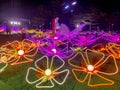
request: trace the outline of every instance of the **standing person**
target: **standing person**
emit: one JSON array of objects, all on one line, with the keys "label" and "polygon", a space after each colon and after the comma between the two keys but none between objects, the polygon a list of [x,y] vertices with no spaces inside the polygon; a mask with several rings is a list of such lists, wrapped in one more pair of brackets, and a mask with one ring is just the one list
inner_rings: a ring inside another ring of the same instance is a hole
[{"label": "standing person", "polygon": [[10,27],[10,25],[7,21],[5,24],[6,28],[6,32],[7,34],[11,34]]},{"label": "standing person", "polygon": [[25,39],[26,37],[26,30],[24,26],[21,31],[22,35],[22,39]]}]

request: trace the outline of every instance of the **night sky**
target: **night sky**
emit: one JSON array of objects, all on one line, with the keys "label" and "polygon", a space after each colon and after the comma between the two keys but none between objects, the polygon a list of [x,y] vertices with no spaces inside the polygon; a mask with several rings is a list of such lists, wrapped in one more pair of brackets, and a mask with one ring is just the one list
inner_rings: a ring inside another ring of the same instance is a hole
[{"label": "night sky", "polygon": [[[0,0],[0,18],[8,17],[12,16],[23,17],[28,18],[26,17],[34,16],[34,15],[37,11],[37,7],[40,5],[44,5],[45,7],[49,7],[51,6],[51,2],[54,0]],[[76,0],[78,1],[78,5],[83,6],[81,7],[85,7],[91,4],[96,5],[94,6],[99,7],[102,11],[107,13],[111,13],[115,11],[120,11],[120,9],[119,0]],[[68,2],[73,0],[61,0],[61,2],[66,2],[66,1]]]}]

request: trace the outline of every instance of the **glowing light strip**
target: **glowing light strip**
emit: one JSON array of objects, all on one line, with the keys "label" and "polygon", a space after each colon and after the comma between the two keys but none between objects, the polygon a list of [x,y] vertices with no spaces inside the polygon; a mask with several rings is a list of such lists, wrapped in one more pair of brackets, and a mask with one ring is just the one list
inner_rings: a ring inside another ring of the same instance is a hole
[{"label": "glowing light strip", "polygon": [[[120,42],[120,35],[119,34],[115,34],[105,33],[102,35],[102,38],[108,41],[113,42],[117,42],[115,43]],[[109,35],[108,36],[108,34],[109,34]]]},{"label": "glowing light strip", "polygon": [[[106,46],[105,46],[101,43],[97,43],[99,44],[94,44],[96,45],[92,46],[92,50],[99,51],[97,52],[102,52],[106,51]],[[97,49],[96,50],[96,48],[97,48]]]},{"label": "glowing light strip", "polygon": [[109,82],[110,83],[105,84],[101,84],[103,83],[95,85],[90,84],[92,74],[91,76],[91,74],[89,75],[88,86],[92,87],[105,86],[109,86],[114,85],[114,81],[111,80],[100,75],[96,73],[97,76]]},{"label": "glowing light strip", "polygon": [[[104,52],[104,51],[111,55],[113,55],[116,59],[120,59],[120,51],[119,53],[120,49],[120,45],[115,43],[110,43],[112,42],[108,43],[108,44],[104,46],[100,43],[101,44],[97,44],[92,47],[93,50],[100,52]],[[99,47],[97,50],[96,47]]]},{"label": "glowing light strip", "polygon": [[84,47],[94,43],[94,42],[100,38],[101,37],[95,37],[95,35],[90,36],[92,37],[86,36],[81,36],[74,38],[72,38],[74,39],[70,41],[73,46],[82,46],[80,47],[84,46]]}]

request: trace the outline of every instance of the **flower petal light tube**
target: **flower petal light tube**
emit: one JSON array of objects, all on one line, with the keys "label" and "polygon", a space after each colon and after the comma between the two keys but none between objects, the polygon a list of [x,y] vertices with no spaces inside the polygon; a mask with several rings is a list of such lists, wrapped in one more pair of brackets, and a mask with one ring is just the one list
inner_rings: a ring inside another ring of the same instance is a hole
[{"label": "flower petal light tube", "polygon": [[104,45],[101,43],[97,44],[92,47],[92,51],[93,50],[100,52],[105,52],[109,54],[114,56],[116,59],[120,59],[120,45],[116,43],[109,42],[108,44]]},{"label": "flower petal light tube", "polygon": [[[114,56],[110,55],[105,58],[105,57],[104,53],[98,52],[93,50],[87,49],[84,54],[80,52],[79,52],[71,58],[68,61],[69,64],[73,67],[72,72],[76,80],[80,83],[85,83],[87,80],[88,86],[93,87],[100,86],[104,86],[113,85],[114,83],[114,81],[108,78],[110,77],[108,76],[115,75],[117,72],[118,74],[118,67],[115,59]],[[106,77],[107,75],[108,77]]]},{"label": "flower petal light tube", "polygon": [[[62,69],[65,64],[64,60],[63,60],[58,56],[54,56],[53,55],[52,60],[49,60],[47,56],[44,56],[39,59],[35,61],[35,68],[33,67],[29,67],[27,71],[26,80],[29,84],[35,84],[36,88],[51,88],[55,86],[55,83],[54,85],[53,81],[60,85],[64,84],[69,74],[69,70],[67,69],[62,70]],[[34,79],[33,77],[34,75]]]},{"label": "flower petal light tube", "polygon": [[8,56],[6,57],[10,59],[6,59],[6,62],[9,63],[11,64],[9,65],[14,65],[26,63],[31,62],[33,61],[32,57],[33,57],[37,54],[38,50],[38,49],[35,44],[31,41],[27,39],[22,40],[24,41],[14,41],[10,43],[4,45],[0,47],[4,49],[7,49],[6,54],[2,53],[2,57],[6,55]]}]

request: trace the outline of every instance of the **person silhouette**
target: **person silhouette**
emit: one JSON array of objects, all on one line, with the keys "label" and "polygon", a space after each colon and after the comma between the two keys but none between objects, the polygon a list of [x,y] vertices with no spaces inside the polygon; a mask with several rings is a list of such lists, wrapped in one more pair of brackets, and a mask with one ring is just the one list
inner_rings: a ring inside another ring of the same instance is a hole
[{"label": "person silhouette", "polygon": [[10,26],[8,22],[5,23],[6,28],[6,32],[7,34],[11,34],[10,27]]}]

